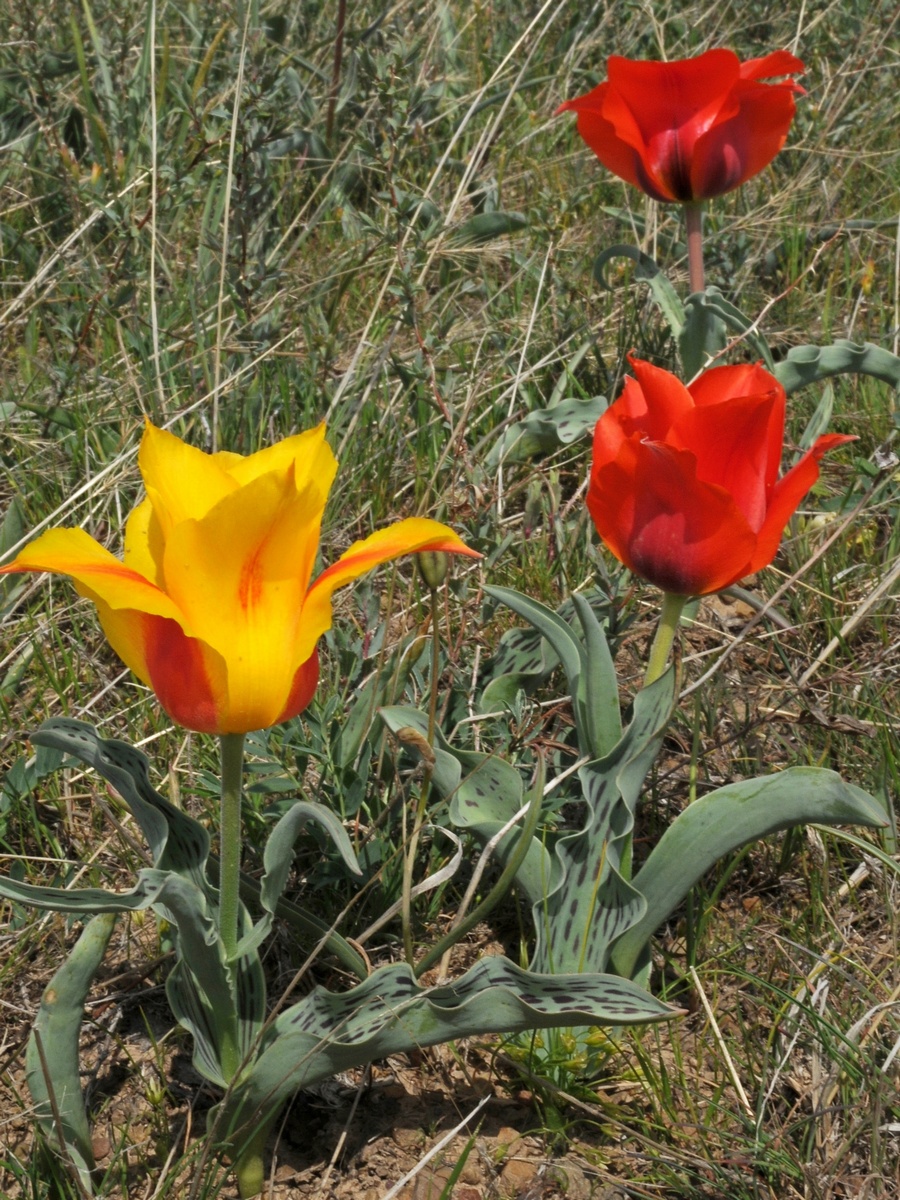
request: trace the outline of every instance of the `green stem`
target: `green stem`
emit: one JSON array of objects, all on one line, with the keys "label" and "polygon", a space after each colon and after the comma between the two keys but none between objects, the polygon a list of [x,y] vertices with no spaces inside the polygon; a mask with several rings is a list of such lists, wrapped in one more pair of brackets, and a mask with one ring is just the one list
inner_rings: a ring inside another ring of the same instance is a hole
[{"label": "green stem", "polygon": [[702,201],[684,204],[688,254],[689,284],[691,293],[699,292],[705,290],[705,280],[703,254],[702,225],[703,208]]},{"label": "green stem", "polygon": [[660,678],[666,669],[675,634],[681,615],[689,597],[665,592],[659,622],[649,656],[644,682],[644,687],[648,686]]},{"label": "green stem", "polygon": [[220,740],[222,773],[221,786],[220,832],[219,932],[227,959],[233,955],[237,945],[240,876],[241,828],[241,801],[244,734],[223,734]]},{"label": "green stem", "polygon": [[272,1121],[264,1121],[241,1150],[234,1163],[234,1171],[241,1200],[249,1200],[262,1192],[265,1184],[265,1173],[263,1153]]}]

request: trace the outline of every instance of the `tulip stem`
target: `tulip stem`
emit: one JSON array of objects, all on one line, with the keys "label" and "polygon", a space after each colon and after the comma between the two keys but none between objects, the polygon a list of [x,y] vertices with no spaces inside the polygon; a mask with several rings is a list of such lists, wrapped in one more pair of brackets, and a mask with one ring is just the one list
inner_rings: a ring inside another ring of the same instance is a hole
[{"label": "tulip stem", "polygon": [[702,292],[705,288],[705,279],[703,253],[702,225],[703,217],[703,206],[701,202],[685,203],[684,208],[686,228],[688,256],[689,284],[691,293]]},{"label": "tulip stem", "polygon": [[648,686],[660,678],[666,669],[670,653],[681,615],[689,597],[670,593],[664,593],[662,610],[650,653],[643,686]]},{"label": "tulip stem", "polygon": [[219,930],[226,957],[231,958],[237,945],[240,874],[241,826],[241,801],[244,734],[223,734],[220,740],[222,773],[221,786],[220,835]]}]

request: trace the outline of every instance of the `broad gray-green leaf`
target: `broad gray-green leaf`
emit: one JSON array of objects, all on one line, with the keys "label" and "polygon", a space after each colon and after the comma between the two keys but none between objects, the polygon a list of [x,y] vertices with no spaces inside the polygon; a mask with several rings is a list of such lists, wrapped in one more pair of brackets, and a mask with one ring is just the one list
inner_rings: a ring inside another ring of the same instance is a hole
[{"label": "broad gray-green leaf", "polygon": [[259,1032],[260,1016],[259,1011],[241,1015],[240,1030],[234,1027],[237,999],[234,992],[234,977],[226,962],[225,953],[214,918],[202,892],[182,877],[167,873],[153,906],[156,912],[170,922],[177,930],[178,968],[169,974],[167,993],[176,1017],[194,1036],[194,1064],[214,1082],[224,1086],[226,1081],[221,1070],[223,1040],[229,1030],[245,1053],[253,1045]]},{"label": "broad gray-green leaf", "polygon": [[[31,885],[0,877],[0,895],[36,907],[61,912],[90,913],[115,913],[150,908],[170,922],[177,932],[177,962],[167,980],[167,991],[175,1016],[195,1037],[195,1066],[212,1081],[224,1085],[219,1055],[224,1027],[232,1025],[235,1006],[239,1014],[236,1040],[246,1052],[256,1039],[264,1016],[265,999],[261,970],[254,956],[246,956],[229,971],[206,895],[190,879],[172,872],[149,868],[139,872],[137,885],[128,892],[116,893],[97,888],[65,889]],[[242,928],[247,928],[246,910],[241,909]],[[233,987],[237,995],[234,1002],[229,1000]]]},{"label": "broad gray-green leaf", "polygon": [[584,649],[572,629],[563,618],[541,603],[512,589],[494,586],[489,586],[484,589],[487,594],[505,604],[529,622],[550,644],[562,663],[580,727],[587,727],[585,707],[586,696],[583,678],[586,661]]},{"label": "broad gray-green leaf", "polygon": [[561,837],[552,851],[553,869],[533,913],[537,936],[531,968],[538,971],[600,971],[606,968],[609,944],[642,917],[645,905],[639,890],[624,877],[629,865],[622,862],[622,846],[628,844],[643,780],[658,751],[674,700],[675,674],[671,667],[658,681],[636,694],[632,721],[610,754],[586,764],[578,771],[588,812],[577,829]]},{"label": "broad gray-green leaf", "polygon": [[791,348],[785,359],[774,366],[774,373],[789,395],[801,387],[841,374],[862,374],[872,376],[900,390],[900,357],[872,343],[855,343],[845,339],[839,339],[827,346],[804,345]]},{"label": "broad gray-green leaf", "polygon": [[[451,748],[440,731],[436,729],[435,761],[432,771],[432,784],[449,803],[449,816],[455,827],[469,829],[485,843],[494,837],[522,807],[524,802],[524,786],[520,774],[508,763],[496,756]],[[541,896],[546,885],[548,867],[542,845],[536,838],[517,874],[517,882],[532,904]],[[426,737],[428,724],[426,716],[413,708],[391,707],[380,710],[380,714],[388,728],[401,737],[404,728],[412,729],[422,738]],[[497,847],[497,858],[504,863],[517,841],[518,831],[513,828]],[[415,742],[409,741],[409,748],[415,752]]]},{"label": "broad gray-green leaf", "polygon": [[66,889],[52,886],[34,885],[0,876],[0,896],[44,910],[85,914],[104,912],[114,913],[140,910],[153,906],[159,898],[167,880],[176,876],[148,868],[138,872],[137,884],[127,892],[115,892],[99,888]]},{"label": "broad gray-green leaf", "polygon": [[[481,696],[480,711],[491,712],[512,705],[520,688],[528,694],[547,679],[559,663],[559,657],[548,642],[534,626],[510,629],[503,634],[488,669],[491,676]],[[578,594],[583,600],[588,602],[595,617],[609,621],[609,600],[597,590]],[[573,598],[564,600],[557,611],[557,616],[573,626],[576,617],[584,630],[584,620],[577,616]],[[597,670],[591,664],[592,652],[588,644],[588,675],[598,679],[606,672],[600,657],[601,668]],[[608,703],[612,693],[604,689],[602,703]],[[591,639],[585,634],[585,640],[589,644]]]},{"label": "broad gray-green leaf", "polygon": [[448,232],[447,241],[448,246],[466,246],[481,245],[499,237],[518,232],[528,227],[528,220],[523,214],[516,212],[495,211],[475,214],[460,225]]},{"label": "broad gray-green leaf", "polygon": [[541,454],[550,453],[572,442],[592,430],[609,404],[604,396],[565,399],[551,407],[533,411],[507,428],[491,449],[486,462],[489,467],[495,467],[501,463],[519,463]]},{"label": "broad gray-green leaf", "polygon": [[312,821],[320,825],[330,837],[349,870],[356,875],[362,874],[350,840],[340,820],[333,811],[321,804],[298,800],[278,821],[270,833],[265,846],[263,858],[264,872],[260,887],[260,901],[265,911],[264,915],[238,943],[233,957],[240,958],[258,947],[270,931],[278,903],[282,897],[294,858],[294,848],[298,835],[308,822]]},{"label": "broad gray-green leaf", "polygon": [[593,757],[603,757],[610,752],[620,728],[615,710],[618,705],[618,689],[611,658],[602,629],[588,610],[590,606],[584,597],[572,598],[585,635],[586,645],[582,643],[564,619],[541,603],[511,589],[489,586],[484,589],[487,594],[500,600],[527,620],[550,644],[559,657],[564,669],[572,701],[581,751]]},{"label": "broad gray-green leaf", "polygon": [[115,924],[115,914],[103,914],[95,917],[87,924],[70,954],[51,979],[42,996],[40,1008],[29,1037],[26,1053],[26,1074],[34,1105],[34,1112],[51,1146],[58,1146],[60,1137],[76,1168],[84,1191],[92,1195],[90,1172],[94,1165],[90,1130],[80,1083],[79,1036],[88,992],[106,949]]},{"label": "broad gray-green leaf", "polygon": [[586,675],[586,715],[589,725],[588,742],[596,756],[601,757],[609,753],[621,738],[622,729],[618,690],[618,681],[612,656],[605,634],[587,598],[579,593],[573,593],[572,600],[585,637]]},{"label": "broad gray-green leaf", "polygon": [[[683,375],[686,381],[690,381],[705,368],[726,348],[728,332],[727,327],[715,307],[702,303],[704,292],[689,296],[685,304],[685,322],[677,338]],[[701,302],[696,302],[695,297]]]},{"label": "broad gray-green leaf", "polygon": [[279,1014],[257,1059],[220,1105],[215,1127],[234,1139],[242,1127],[258,1125],[294,1093],[336,1073],[394,1054],[462,1037],[577,1025],[628,1025],[669,1019],[679,1013],[628,981],[608,975],[543,976],[520,969],[502,957],[485,957],[455,983],[431,988],[421,987],[406,963],[382,968],[352,990],[339,995],[317,987],[297,1005]]},{"label": "broad gray-green leaf", "polygon": [[[144,755],[124,742],[102,739],[91,726],[73,719],[57,718],[45,722],[31,738],[34,745],[50,747],[69,754],[91,766],[114,787],[132,813],[147,840],[156,867],[188,877],[205,895],[211,904],[217,903],[217,893],[208,876],[209,837],[205,828],[154,790],[149,781],[149,763]],[[118,903],[124,895],[97,890],[59,893],[50,888],[20,895],[2,891],[8,882],[0,878],[0,893],[46,908],[77,912],[118,911],[148,906],[142,883],[134,898],[139,903]],[[344,966],[362,979],[367,973],[365,962],[352,948],[321,919],[282,899],[277,904],[278,913],[312,940],[324,939],[326,948],[340,959]],[[259,897],[259,884],[249,876],[241,874],[241,897]],[[61,895],[62,903],[57,907],[51,897]]]},{"label": "broad gray-green leaf", "polygon": [[647,941],[687,895],[688,891],[718,860],[742,846],[774,832],[799,824],[860,824],[878,828],[887,824],[882,806],[864,791],[843,782],[836,773],[820,768],[792,768],[771,776],[727,785],[695,801],[672,822],[632,883],[644,896],[648,905],[642,919],[622,936],[613,949],[612,959],[616,969],[629,976]]},{"label": "broad gray-green leaf", "polygon": [[142,753],[121,741],[101,738],[92,727],[83,722],[67,718],[55,718],[44,723],[31,737],[32,743],[62,750],[90,766],[114,787],[131,811],[150,847],[155,867],[188,876],[198,888],[211,897],[212,891],[206,872],[209,849],[209,835],[204,827],[155,791],[149,781],[149,762]]},{"label": "broad gray-green leaf", "polygon": [[596,281],[607,290],[614,290],[607,279],[606,270],[608,263],[616,257],[624,257],[632,260],[635,264],[634,276],[636,280],[647,282],[657,305],[675,337],[679,337],[685,320],[685,312],[675,289],[654,259],[633,246],[626,244],[618,244],[608,248],[599,255],[593,265],[593,274]]},{"label": "broad gray-green leaf", "polygon": [[500,711],[513,704],[519,690],[529,693],[547,679],[559,663],[558,655],[536,629],[530,627],[507,630],[502,636],[491,664],[492,674],[481,695],[480,712]]},{"label": "broad gray-green leaf", "polygon": [[[387,706],[379,709],[379,716],[388,728],[411,753],[420,755],[420,742],[427,745],[428,725],[427,718],[417,710],[406,706]],[[458,761],[445,745],[442,733],[435,729],[437,744],[431,748],[435,758],[431,768],[432,782],[443,795],[448,796],[455,792],[460,783],[462,771]],[[415,737],[404,736],[407,729],[411,730]]]},{"label": "broad gray-green leaf", "polygon": [[679,350],[685,377],[689,381],[726,347],[729,331],[741,337],[754,354],[761,358],[770,371],[775,364],[765,339],[754,329],[753,324],[739,309],[728,301],[716,287],[710,286],[689,296],[685,302],[685,324],[678,337]]}]

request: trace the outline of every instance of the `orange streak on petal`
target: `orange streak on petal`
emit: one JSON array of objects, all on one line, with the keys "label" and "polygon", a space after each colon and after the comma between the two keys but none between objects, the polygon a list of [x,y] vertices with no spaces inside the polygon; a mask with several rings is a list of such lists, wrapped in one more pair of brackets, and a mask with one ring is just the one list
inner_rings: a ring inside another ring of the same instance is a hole
[{"label": "orange streak on petal", "polygon": [[224,670],[216,670],[218,656],[197,639],[187,637],[176,622],[147,616],[145,620],[146,657],[151,684],[164,710],[176,722],[186,728],[205,733],[248,732],[229,728]]},{"label": "orange streak on petal", "polygon": [[112,608],[133,609],[176,619],[181,615],[175,603],[153,583],[137,571],[124,564],[80,528],[61,528],[47,531],[22,551],[12,563],[0,568],[0,573],[37,572],[47,571],[71,576],[78,584],[100,597]]},{"label": "orange streak on petal", "polygon": [[330,628],[332,622],[331,597],[334,591],[381,564],[406,554],[426,550],[461,554],[476,558],[483,556],[471,549],[447,526],[427,518],[408,518],[355,543],[339,560],[321,574],[310,587],[304,605],[294,652],[296,661],[301,662],[308,658],[320,636]]},{"label": "orange streak on petal", "polygon": [[294,677],[291,689],[283,710],[276,720],[276,724],[288,720],[302,712],[311,702],[317,686],[319,675],[319,666],[318,651],[314,650],[311,656],[298,669]]}]

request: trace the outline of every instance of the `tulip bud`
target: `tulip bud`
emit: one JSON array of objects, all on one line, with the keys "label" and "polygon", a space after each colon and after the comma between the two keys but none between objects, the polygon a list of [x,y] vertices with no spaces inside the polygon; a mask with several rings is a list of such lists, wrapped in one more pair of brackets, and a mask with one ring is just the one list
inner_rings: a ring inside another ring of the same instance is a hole
[{"label": "tulip bud", "polygon": [[426,585],[431,591],[435,591],[445,581],[449,567],[449,555],[443,551],[424,550],[417,554],[417,564],[420,576]]}]

